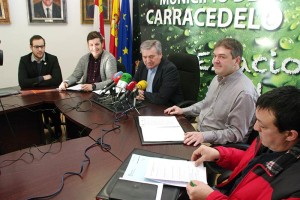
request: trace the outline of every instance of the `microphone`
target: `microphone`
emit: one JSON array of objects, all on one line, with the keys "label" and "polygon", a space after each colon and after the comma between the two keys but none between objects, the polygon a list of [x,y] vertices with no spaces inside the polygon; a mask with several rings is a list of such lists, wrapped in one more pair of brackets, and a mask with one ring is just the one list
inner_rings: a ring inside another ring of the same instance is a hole
[{"label": "microphone", "polygon": [[122,77],[121,78],[117,84],[116,87],[117,87],[121,90],[118,91],[117,98],[118,98],[123,89],[125,89],[129,82],[131,81],[132,77],[129,73],[123,73]]},{"label": "microphone", "polygon": [[135,89],[137,82],[136,81],[132,81],[126,86],[126,90],[122,95],[122,97],[121,95],[119,101],[121,101],[125,98]]},{"label": "microphone", "polygon": [[147,81],[143,80],[139,81],[136,85],[136,90],[141,89],[141,90],[145,90],[147,87],[148,86]]},{"label": "microphone", "polygon": [[123,75],[123,72],[121,71],[119,72],[118,72],[113,75],[115,77],[111,79],[114,79],[104,87],[100,93],[101,97],[102,96],[108,91],[112,88],[115,87]]},{"label": "microphone", "polygon": [[135,100],[135,98],[138,94],[138,90],[140,89],[141,90],[145,90],[146,89],[148,85],[147,81],[143,80],[139,81],[136,85],[136,86],[132,92],[132,93],[134,97]]},{"label": "microphone", "polygon": [[106,89],[108,87],[112,84],[114,83],[114,79],[121,75],[122,77],[123,72],[121,71],[114,73],[111,78],[112,80],[106,85],[102,88],[102,90]]}]

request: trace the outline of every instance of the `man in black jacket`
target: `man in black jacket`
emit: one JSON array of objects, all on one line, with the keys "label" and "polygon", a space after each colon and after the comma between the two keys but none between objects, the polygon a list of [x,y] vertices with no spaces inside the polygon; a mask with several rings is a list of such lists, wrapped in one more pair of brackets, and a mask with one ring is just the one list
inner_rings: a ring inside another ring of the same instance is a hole
[{"label": "man in black jacket", "polygon": [[[21,57],[19,65],[18,78],[21,89],[43,88],[47,88],[51,87],[56,89],[62,81],[62,77],[61,70],[57,57],[45,52],[45,42],[44,38],[39,35],[35,35],[30,38],[30,48],[32,52],[26,55]],[[42,113],[44,114],[45,124],[49,124],[49,117],[55,126],[56,137],[59,137],[61,133],[60,124],[60,114],[56,109],[54,114],[51,110],[46,110]],[[43,109],[54,109],[53,105],[45,105]]]},{"label": "man in black jacket", "polygon": [[62,77],[61,70],[57,57],[45,52],[45,39],[38,35],[34,35],[30,40],[30,48],[32,52],[20,58],[18,77],[19,82],[21,89],[27,88],[44,87],[58,87],[62,81]]},{"label": "man in black jacket", "polygon": [[53,4],[53,0],[41,0],[41,1],[35,4],[34,5],[34,17],[37,18],[61,18],[61,10],[60,6],[54,3]]},{"label": "man in black jacket", "polygon": [[133,80],[137,82],[142,80],[146,80],[148,84],[146,91],[140,90],[136,98],[139,100],[146,100],[152,103],[156,104],[169,105],[173,105],[183,101],[182,92],[180,88],[180,81],[179,74],[175,65],[171,62],[164,58],[162,54],[162,49],[160,41],[156,40],[146,40],[141,44],[140,49],[142,56],[142,62],[139,63],[137,71],[134,76]]}]

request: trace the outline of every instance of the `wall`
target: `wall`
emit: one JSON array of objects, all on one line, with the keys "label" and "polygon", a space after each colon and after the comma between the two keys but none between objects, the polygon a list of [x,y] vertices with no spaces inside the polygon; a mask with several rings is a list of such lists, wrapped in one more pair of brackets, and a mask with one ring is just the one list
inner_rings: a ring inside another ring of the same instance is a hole
[{"label": "wall", "polygon": [[[3,51],[4,55],[4,59],[3,66],[0,66],[0,88],[14,86],[18,85],[18,66],[20,57],[30,52],[29,40],[32,35],[38,34],[44,37],[46,41],[46,51],[57,56],[62,70],[63,78],[65,78],[71,74],[81,56],[88,52],[86,41],[86,37],[89,32],[93,30],[93,24],[81,24],[81,14],[80,4],[81,0],[66,0],[67,6],[67,24],[29,24],[27,0],[8,0],[11,24],[7,25],[0,25],[0,38],[1,42],[0,47]],[[109,38],[110,26],[105,24],[106,45],[108,48],[109,42]]]}]

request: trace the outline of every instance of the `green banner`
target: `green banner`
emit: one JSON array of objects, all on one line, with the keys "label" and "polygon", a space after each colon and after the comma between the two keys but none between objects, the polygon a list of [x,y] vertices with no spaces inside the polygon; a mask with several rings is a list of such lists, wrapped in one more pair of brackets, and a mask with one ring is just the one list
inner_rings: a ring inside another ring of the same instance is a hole
[{"label": "green banner", "polygon": [[133,16],[134,15],[133,29],[135,53],[139,55],[139,46],[140,42],[148,39],[157,39],[162,42],[164,57],[175,52],[184,52],[197,55],[199,59],[200,69],[200,83],[199,100],[204,98],[209,84],[215,74],[212,66],[212,53],[215,43],[219,40],[226,37],[231,37],[240,41],[244,47],[243,64],[244,72],[253,82],[257,87],[259,93],[263,93],[273,88],[285,85],[292,85],[300,87],[300,81],[299,77],[300,65],[300,1],[296,0],[140,0],[134,2]]}]

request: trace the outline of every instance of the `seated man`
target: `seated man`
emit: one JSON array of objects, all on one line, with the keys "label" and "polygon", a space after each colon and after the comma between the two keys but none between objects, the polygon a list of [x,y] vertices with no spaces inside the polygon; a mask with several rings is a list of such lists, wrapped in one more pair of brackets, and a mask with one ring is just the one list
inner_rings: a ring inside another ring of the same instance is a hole
[{"label": "seated man", "polygon": [[117,65],[116,60],[112,54],[107,51],[103,49],[104,42],[104,38],[98,31],[93,31],[88,34],[87,39],[87,44],[90,52],[81,57],[75,69],[71,75],[65,80],[60,84],[59,89],[62,90],[66,90],[67,87],[75,84],[82,79],[83,84],[81,89],[84,91],[90,91],[97,90],[101,89],[108,84],[111,80],[112,75],[117,72]]},{"label": "seated man", "polygon": [[133,80],[137,82],[142,80],[146,80],[148,84],[146,91],[140,90],[138,95],[136,98],[139,100],[146,100],[150,102],[155,104],[170,105],[176,104],[184,100],[181,92],[179,78],[179,74],[175,65],[171,62],[164,58],[162,54],[162,47],[160,41],[156,40],[146,40],[141,44],[140,49],[142,56],[142,62],[139,63],[137,71],[134,76]]},{"label": "seated man", "polygon": [[254,127],[259,133],[259,137],[253,142],[247,151],[244,151],[233,148],[219,147],[213,148],[203,145],[193,152],[191,159],[198,165],[204,161],[216,161],[221,167],[233,170],[232,174],[227,181],[217,186],[216,191],[204,183],[199,181],[193,180],[193,186],[187,184],[187,192],[191,200],[212,199],[239,199],[243,200],[264,199],[300,199],[300,175],[299,171],[300,167],[300,106],[300,90],[292,86],[286,86],[274,89],[260,96],[257,101],[256,108],[256,116],[257,120]]},{"label": "seated man", "polygon": [[216,75],[209,86],[206,96],[203,100],[188,107],[184,108],[180,108],[176,105],[165,110],[165,114],[172,114],[170,115],[183,114],[193,116],[199,116],[198,129],[199,132],[187,132],[185,135],[184,143],[188,145],[194,144],[196,146],[203,142],[212,143],[224,144],[228,142],[246,142],[249,134],[252,130],[253,125],[255,121],[255,105],[258,95],[252,82],[243,72],[240,66],[241,60],[242,60],[243,48],[240,42],[234,39],[226,38],[216,43],[213,54],[213,62]]},{"label": "seated man", "polygon": [[[30,38],[30,48],[32,52],[22,57],[21,58],[19,63],[18,78],[19,84],[22,89],[43,88],[50,87],[57,88],[62,80],[61,69],[57,57],[46,52],[45,51],[45,42],[44,38],[39,35],[35,35]],[[61,122],[60,118],[60,114],[53,105],[47,104],[42,107],[45,122],[46,126],[50,124],[49,119],[50,118],[55,126],[55,137],[58,138],[61,134],[61,130],[60,126]],[[54,110],[48,110],[52,108]]]}]

